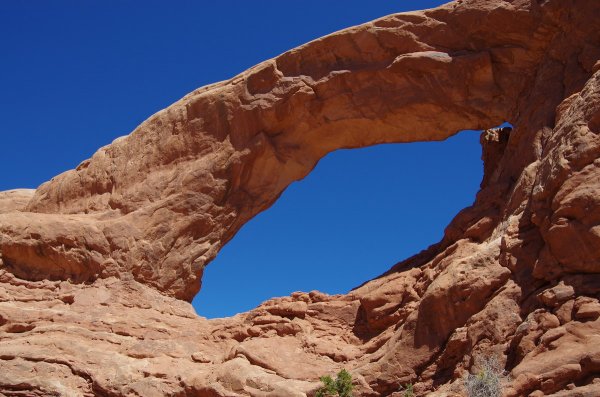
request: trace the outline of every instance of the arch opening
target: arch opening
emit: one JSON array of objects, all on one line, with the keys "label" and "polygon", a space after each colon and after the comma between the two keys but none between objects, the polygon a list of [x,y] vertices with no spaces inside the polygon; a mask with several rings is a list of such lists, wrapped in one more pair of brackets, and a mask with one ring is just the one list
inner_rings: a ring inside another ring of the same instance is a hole
[{"label": "arch opening", "polygon": [[[364,282],[380,275],[397,263],[441,240],[445,228],[460,210],[472,204],[483,177],[483,164],[481,158],[480,131],[465,130],[444,141],[386,144],[351,150],[343,149],[326,155],[306,178],[289,186],[271,208],[259,214],[241,229],[204,271],[202,288],[192,302],[198,314],[210,318],[228,317],[251,309],[270,298],[289,295],[293,292],[317,290],[330,294],[345,293]],[[512,126],[506,122],[499,127]]]}]

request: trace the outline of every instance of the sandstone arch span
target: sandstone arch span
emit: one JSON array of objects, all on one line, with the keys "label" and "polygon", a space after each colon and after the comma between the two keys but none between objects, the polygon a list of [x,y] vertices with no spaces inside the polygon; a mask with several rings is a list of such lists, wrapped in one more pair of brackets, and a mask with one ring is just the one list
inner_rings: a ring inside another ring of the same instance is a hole
[{"label": "sandstone arch span", "polygon": [[[5,264],[24,277],[84,280],[127,274],[174,297],[190,300],[198,290],[203,267],[250,217],[270,206],[288,184],[305,176],[326,153],[339,148],[361,147],[386,142],[408,142],[444,139],[462,129],[484,129],[515,118],[517,106],[538,67],[552,36],[546,32],[548,21],[538,20],[531,13],[518,11],[519,5],[486,3],[468,12],[477,23],[466,25],[456,15],[466,8],[454,4],[434,10],[395,15],[327,36],[271,59],[231,79],[196,90],[168,108],[151,117],[130,134],[99,150],[90,160],[40,186],[25,209],[28,216],[2,215],[2,250]],[[520,18],[511,31],[494,30],[513,9]],[[25,223],[31,238],[22,234]]]}]

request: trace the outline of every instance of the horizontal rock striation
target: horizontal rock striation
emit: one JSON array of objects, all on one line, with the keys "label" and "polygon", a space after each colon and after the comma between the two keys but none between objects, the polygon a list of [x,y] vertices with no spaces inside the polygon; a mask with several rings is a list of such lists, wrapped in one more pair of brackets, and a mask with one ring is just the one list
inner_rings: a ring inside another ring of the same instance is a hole
[{"label": "horizontal rock striation", "polygon": [[[600,396],[600,342],[600,206],[600,6],[596,0],[518,0],[510,1],[472,0],[452,2],[436,9],[393,15],[321,38],[262,63],[232,79],[198,89],[144,122],[132,133],[99,150],[92,158],[32,191],[0,192],[0,392],[6,395],[195,396],[313,396],[320,375],[346,368],[353,373],[360,396],[400,396],[399,387],[413,382],[417,395],[464,395],[464,374],[477,371],[485,357],[495,357],[511,376],[504,386],[505,396]],[[485,129],[481,136],[485,175],[473,206],[461,211],[447,228],[442,241],[345,295],[329,296],[315,291],[267,301],[254,310],[227,319],[209,320],[197,317],[188,302],[199,289],[203,268],[246,221],[270,206],[290,183],[306,176],[323,156],[334,150],[392,142],[442,140],[463,129]],[[515,128],[489,129],[508,120]]]}]

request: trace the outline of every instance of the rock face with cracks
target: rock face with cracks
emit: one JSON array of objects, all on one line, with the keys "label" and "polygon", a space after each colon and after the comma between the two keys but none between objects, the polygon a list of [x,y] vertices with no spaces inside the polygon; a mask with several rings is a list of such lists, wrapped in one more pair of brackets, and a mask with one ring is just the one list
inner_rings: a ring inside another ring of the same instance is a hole
[{"label": "rock face with cracks", "polygon": [[[430,10],[392,15],[329,35],[264,62],[230,80],[200,88],[147,120],[128,136],[116,140],[77,167],[32,190],[0,192],[0,393],[9,396],[312,396],[319,385],[318,376],[346,368],[353,374],[359,396],[400,396],[399,387],[412,382],[417,395],[464,396],[463,378],[468,371],[476,372],[482,359],[492,356],[511,374],[503,392],[507,396],[600,396],[600,214],[600,4],[595,0],[464,0]],[[334,150],[392,142],[442,140],[464,129],[485,129],[481,136],[485,174],[474,204],[459,213],[447,228],[442,241],[347,294],[330,296],[314,291],[271,300],[251,311],[227,319],[209,320],[196,316],[189,302],[199,289],[203,268],[246,221],[271,205],[289,184],[307,175],[322,156]],[[489,129],[506,121],[515,128]]]}]

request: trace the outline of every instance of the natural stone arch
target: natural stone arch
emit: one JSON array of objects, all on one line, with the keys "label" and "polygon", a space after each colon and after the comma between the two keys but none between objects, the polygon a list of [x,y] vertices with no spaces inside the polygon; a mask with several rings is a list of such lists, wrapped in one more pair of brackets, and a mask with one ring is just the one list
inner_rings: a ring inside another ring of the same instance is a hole
[{"label": "natural stone arch", "polygon": [[[147,121],[131,135],[101,150],[91,159],[35,191],[0,192],[0,334],[0,388],[19,393],[47,394],[265,396],[305,396],[314,394],[320,376],[348,366],[357,381],[357,393],[367,396],[393,395],[410,381],[421,395],[461,394],[465,372],[477,372],[476,358],[496,354],[513,378],[506,395],[600,394],[597,382],[599,321],[598,280],[600,169],[600,25],[597,0],[511,0],[463,0],[429,11],[392,16],[318,40],[226,82],[201,89]],[[457,129],[499,124],[504,119],[516,125],[507,140],[500,130],[483,134],[485,177],[474,205],[460,212],[447,229],[442,242],[392,268],[386,275],[368,282],[346,295],[329,296],[314,291],[273,299],[251,311],[227,319],[207,320],[196,316],[189,304],[165,295],[189,298],[197,288],[202,266],[250,215],[267,207],[288,182],[308,172],[318,157],[334,146],[351,147],[387,141],[441,139]],[[365,106],[326,96],[329,81],[342,75],[356,97],[372,98],[378,119],[365,118]],[[468,79],[470,70],[455,66],[462,57],[477,66],[487,53],[492,79]],[[437,92],[420,90],[450,76],[467,80],[448,82],[448,93],[467,93],[448,102],[447,112]],[[361,90],[394,80],[404,75],[410,90],[388,96]],[[376,38],[353,59],[342,40],[349,35],[360,39]],[[273,83],[261,70],[274,62],[281,74]],[[307,120],[321,124],[305,124],[301,112],[311,113]],[[469,90],[483,81],[485,90]]]},{"label": "natural stone arch", "polygon": [[[63,173],[40,187],[22,213],[0,215],[0,244],[5,265],[22,277],[85,281],[108,276],[130,277],[153,286],[167,294],[190,301],[198,290],[203,267],[249,218],[270,206],[290,183],[305,176],[326,153],[339,148],[353,148],[388,142],[408,142],[444,139],[463,129],[481,129],[517,118],[517,104],[527,96],[527,89],[544,58],[544,51],[553,36],[547,18],[534,15],[542,9],[535,2],[529,5],[536,12],[521,12],[521,5],[488,1],[471,8],[454,3],[432,10],[394,15],[336,33],[287,52],[229,80],[198,89],[147,120],[127,137],[119,138],[73,170]],[[508,12],[513,16],[510,28],[498,29]]]}]

